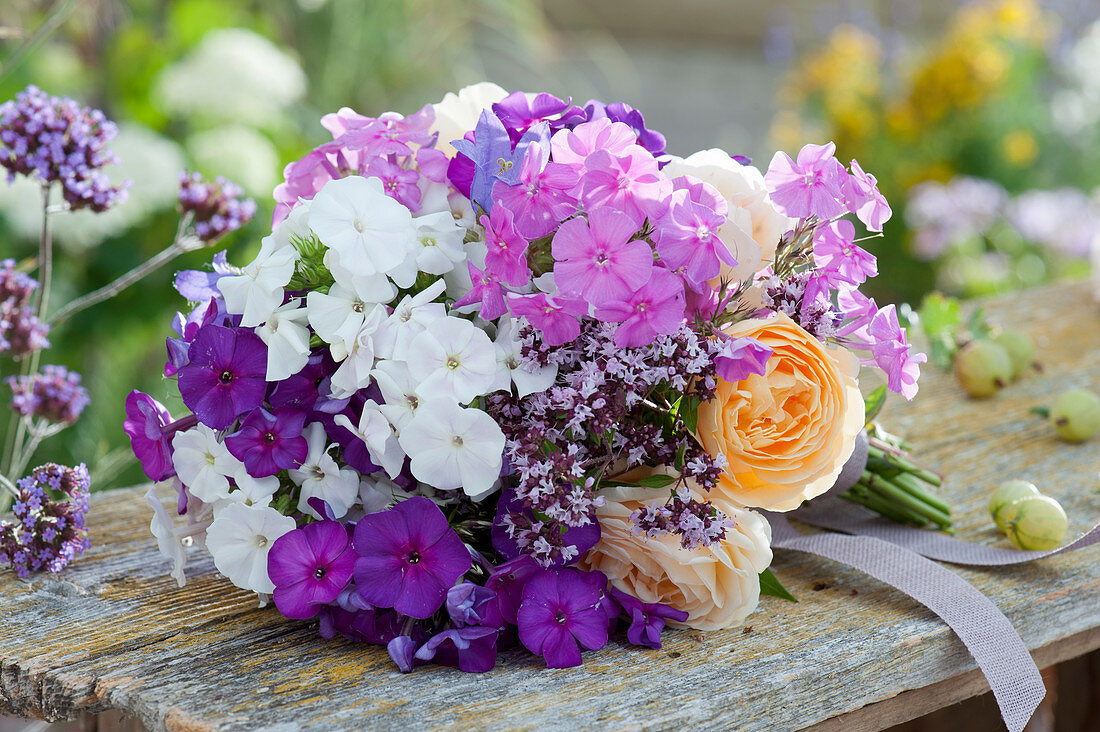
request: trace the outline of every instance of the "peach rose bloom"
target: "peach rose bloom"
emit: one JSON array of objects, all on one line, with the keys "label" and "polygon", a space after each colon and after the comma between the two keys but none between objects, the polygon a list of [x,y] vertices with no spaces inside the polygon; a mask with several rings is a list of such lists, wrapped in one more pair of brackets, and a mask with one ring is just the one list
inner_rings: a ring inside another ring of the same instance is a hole
[{"label": "peach rose bloom", "polygon": [[601,541],[585,554],[579,563],[582,568],[602,571],[614,587],[647,603],[666,604],[689,613],[686,623],[669,622],[707,631],[737,626],[757,607],[760,592],[759,575],[772,561],[770,526],[759,514],[741,509],[719,496],[710,501],[735,523],[722,541],[715,545],[688,550],[682,548],[678,537],[667,535],[651,538],[636,533],[629,516],[647,504],[664,505],[669,490],[638,487],[614,487],[601,492],[607,502],[596,511],[601,529]]},{"label": "peach rose bloom", "polygon": [[864,426],[864,402],[856,381],[859,369],[858,359],[840,346],[826,346],[782,313],[769,318],[744,320],[725,329],[733,337],[752,336],[774,350],[764,376],[752,375],[737,383],[719,381],[714,399],[699,406],[697,438],[710,455],[724,455],[729,464],[709,497],[722,497],[742,506],[783,512],[795,509],[804,501],[825,493],[833,484],[854,448],[856,437]]}]

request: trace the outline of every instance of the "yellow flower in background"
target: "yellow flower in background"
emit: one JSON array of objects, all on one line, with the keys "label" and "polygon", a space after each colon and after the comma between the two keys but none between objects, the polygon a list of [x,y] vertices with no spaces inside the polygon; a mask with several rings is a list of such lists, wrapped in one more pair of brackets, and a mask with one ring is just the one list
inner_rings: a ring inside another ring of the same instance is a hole
[{"label": "yellow flower in background", "polygon": [[1037,159],[1039,152],[1039,147],[1035,137],[1032,133],[1026,130],[1016,130],[1007,134],[1002,138],[1001,145],[1002,154],[1009,163],[1018,167],[1023,167],[1031,164]]}]

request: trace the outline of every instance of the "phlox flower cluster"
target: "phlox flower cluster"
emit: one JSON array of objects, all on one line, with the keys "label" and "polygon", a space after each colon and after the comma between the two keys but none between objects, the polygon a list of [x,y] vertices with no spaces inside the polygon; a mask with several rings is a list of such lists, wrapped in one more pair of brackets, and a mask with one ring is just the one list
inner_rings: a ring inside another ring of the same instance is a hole
[{"label": "phlox flower cluster", "polygon": [[[739,522],[706,500],[728,468],[725,455],[708,453],[694,436],[697,410],[723,384],[766,374],[773,350],[754,338],[727,335],[728,324],[782,310],[821,339],[863,349],[899,392],[914,392],[915,363],[891,308],[879,309],[857,289],[875,270],[873,258],[857,246],[849,213],[877,231],[890,213],[872,178],[853,162],[849,173],[824,145],[744,177],[745,191],[671,165],[663,139],[628,105],[568,100],[477,85],[413,113],[367,117],[346,108],[321,120],[333,138],[285,168],[271,233],[252,262],[238,268],[216,255],[210,271],[180,272],[174,285],[190,305],[173,319],[164,374],[174,380],[188,413],[175,419],[154,397],[134,391],[127,400],[125,429],[148,477],[174,487],[176,516],[152,492],[153,532],[181,582],[186,558],[179,539],[196,536],[229,581],[267,597],[289,618],[319,617],[322,634],[385,645],[402,672],[429,661],[477,672],[493,667],[498,650],[519,643],[554,667],[580,664],[582,650],[601,648],[622,620],[630,642],[656,648],[665,621],[684,622],[686,611],[634,596],[579,562],[602,539],[597,514],[611,485],[665,490],[632,516],[638,541],[667,539],[686,556],[720,546]],[[738,171],[743,163],[721,154],[718,163]]]}]

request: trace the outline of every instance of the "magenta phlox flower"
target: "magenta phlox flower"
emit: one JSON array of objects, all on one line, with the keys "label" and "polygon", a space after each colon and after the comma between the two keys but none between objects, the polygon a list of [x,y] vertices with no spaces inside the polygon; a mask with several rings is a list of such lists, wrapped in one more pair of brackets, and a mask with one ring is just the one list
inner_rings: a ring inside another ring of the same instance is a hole
[{"label": "magenta phlox flower", "polygon": [[825,145],[806,144],[800,151],[796,161],[784,152],[776,152],[765,175],[765,181],[773,201],[786,215],[797,218],[815,216],[826,221],[846,212],[843,186],[848,177],[847,172],[835,157],[835,144],[830,142]]},{"label": "magenta phlox flower", "polygon": [[517,618],[520,639],[524,646],[533,653],[543,656],[549,668],[561,668],[579,666],[582,661],[580,647],[595,651],[606,645],[608,638],[608,620],[603,605],[603,592],[595,585],[584,578],[579,570],[567,568],[560,570],[544,570],[527,581],[524,587]]},{"label": "magenta phlox flower", "polygon": [[236,418],[260,405],[266,393],[267,349],[262,340],[250,329],[225,327],[211,324],[200,328],[188,350],[189,363],[178,371],[178,386],[184,403],[202,423],[216,430],[222,430],[230,426]]},{"label": "magenta phlox flower", "polygon": [[624,103],[619,102],[606,104],[596,100],[589,100],[585,106],[585,110],[588,120],[593,121],[606,118],[614,122],[627,125],[635,133],[638,143],[655,157],[659,157],[665,153],[666,140],[662,133],[646,128],[644,117],[640,111]]},{"label": "magenta phlox flower", "polygon": [[674,608],[668,605],[644,603],[633,597],[612,587],[609,592],[622,608],[630,623],[627,632],[627,638],[630,643],[655,649],[661,649],[660,635],[668,619],[683,622],[687,620],[689,613]]},{"label": "magenta phlox flower", "polygon": [[648,282],[653,270],[653,253],[647,242],[632,238],[638,230],[637,221],[610,206],[591,209],[588,221],[578,217],[564,222],[553,238],[551,250],[556,262],[553,269],[556,284],[564,295],[571,297],[578,297],[598,306],[604,303],[624,300]]},{"label": "magenta phlox flower", "polygon": [[521,163],[517,181],[512,186],[500,180],[494,184],[493,197],[496,202],[514,212],[516,229],[527,239],[532,240],[545,236],[554,230],[561,221],[576,211],[578,202],[570,193],[579,183],[579,175],[569,166],[548,161],[549,149],[539,145],[530,145]]},{"label": "magenta phlox flower", "polygon": [[262,407],[256,407],[244,420],[238,430],[225,438],[225,444],[231,454],[243,462],[249,475],[258,478],[274,475],[282,470],[298,469],[308,456],[308,444],[302,433],[307,415],[304,411],[293,409],[276,410],[271,412]]},{"label": "magenta phlox flower", "polygon": [[485,259],[485,268],[497,281],[514,286],[525,286],[530,280],[531,276],[526,257],[529,242],[517,229],[514,213],[504,205],[493,207],[491,214],[480,216],[480,222],[485,231],[485,240],[487,248]]},{"label": "magenta phlox flower", "polygon": [[814,237],[813,255],[819,271],[830,283],[836,285],[841,283],[856,286],[877,275],[877,262],[875,257],[854,243],[856,229],[850,220],[842,219],[831,222],[817,230]]},{"label": "magenta phlox flower", "polygon": [[615,344],[621,348],[648,345],[659,335],[673,333],[683,321],[685,310],[684,287],[681,279],[663,267],[654,267],[649,282],[623,300],[608,301],[595,310],[595,317],[602,321],[620,323],[614,338]]},{"label": "magenta phlox flower", "polygon": [[591,212],[604,207],[625,213],[632,221],[636,230],[640,228],[647,217],[656,218],[663,214],[663,202],[671,195],[671,181],[659,171],[657,162],[650,153],[640,146],[635,145],[618,155],[613,155],[605,150],[598,150],[587,157],[585,163],[586,171],[583,176],[581,199],[586,209]]},{"label": "magenta phlox flower", "polygon": [[565,297],[552,297],[543,293],[525,294],[508,293],[508,305],[513,315],[526,318],[529,323],[539,331],[548,345],[555,346],[570,342],[579,335],[580,327],[578,318],[588,313],[588,305],[580,299]]},{"label": "magenta phlox flower", "polygon": [[552,159],[557,163],[567,165],[582,173],[587,157],[598,150],[604,150],[613,155],[624,155],[629,148],[637,143],[637,137],[634,131],[621,122],[614,122],[607,118],[599,118],[583,123],[571,129],[562,129],[555,133],[551,140]]},{"label": "magenta phlox flower", "polygon": [[497,653],[497,639],[499,631],[495,628],[468,626],[460,628],[445,630],[436,634],[417,650],[414,657],[421,661],[434,661],[439,664],[454,667],[464,672],[482,673],[491,670],[495,664]]},{"label": "magenta phlox flower", "polygon": [[303,619],[316,616],[324,605],[334,601],[351,580],[356,554],[351,550],[347,529],[339,522],[326,520],[307,524],[279,537],[272,546],[268,558],[268,573],[275,586],[273,597],[276,607],[287,618]]},{"label": "magenta phlox flower", "polygon": [[486,320],[494,320],[507,312],[508,306],[505,300],[505,291],[496,276],[487,267],[483,270],[476,267],[473,262],[468,260],[466,265],[473,284],[473,288],[455,303],[455,307],[460,307],[471,304],[481,303],[479,314]]},{"label": "magenta phlox flower", "polygon": [[518,91],[510,94],[499,102],[492,105],[492,110],[508,130],[513,142],[518,141],[529,129],[542,122],[546,122],[551,132],[565,127],[585,121],[585,114],[579,107],[548,93],[540,93],[529,97],[525,92]]},{"label": "magenta phlox flower", "polygon": [[732,268],[738,263],[718,235],[719,228],[725,224],[728,205],[714,187],[700,181],[693,182],[684,176],[673,181],[675,189],[669,210],[658,222],[656,231],[657,251],[663,263],[674,272],[681,273],[693,289],[699,289],[709,280],[718,276],[723,262]]},{"label": "magenta phlox flower", "polygon": [[851,172],[844,184],[844,199],[849,211],[855,214],[867,227],[871,232],[882,232],[883,224],[891,218],[892,211],[887,201],[878,189],[876,177],[864,171],[854,158],[850,165]]},{"label": "magenta phlox flower", "polygon": [[372,160],[367,167],[366,177],[377,177],[382,181],[384,194],[396,200],[414,213],[420,209],[421,191],[418,185],[419,173],[414,170],[407,170],[385,158],[378,157]]},{"label": "magenta phlox flower", "polygon": [[715,358],[715,365],[718,376],[727,382],[740,382],[751,374],[764,375],[767,370],[767,363],[774,350],[752,337],[742,337],[725,340],[722,350]]},{"label": "magenta phlox flower", "polygon": [[444,604],[447,591],[472,565],[470,554],[439,508],[427,498],[417,496],[401,502],[391,509],[367,515],[357,523],[352,544],[359,556],[356,561],[354,575],[358,590],[363,600],[377,607],[392,607],[399,613],[416,618],[428,618]]},{"label": "magenta phlox flower", "polygon": [[171,435],[164,429],[174,422],[167,408],[149,395],[134,389],[126,398],[125,409],[124,431],[130,439],[132,449],[146,475],[153,481],[164,481],[176,473],[171,458]]}]

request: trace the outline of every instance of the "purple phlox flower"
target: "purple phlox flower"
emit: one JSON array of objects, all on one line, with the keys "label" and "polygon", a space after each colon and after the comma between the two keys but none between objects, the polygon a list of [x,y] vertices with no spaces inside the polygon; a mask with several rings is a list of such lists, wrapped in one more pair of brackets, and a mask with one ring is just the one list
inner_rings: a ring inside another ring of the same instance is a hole
[{"label": "purple phlox flower", "polygon": [[26,417],[38,417],[54,424],[69,425],[74,424],[90,401],[87,391],[81,385],[81,377],[78,373],[69,371],[63,366],[45,365],[40,374],[7,378],[7,382],[13,393],[11,404],[13,410]]},{"label": "purple phlox flower", "polygon": [[515,286],[525,286],[530,280],[531,276],[526,257],[529,241],[517,231],[513,212],[503,205],[494,207],[490,215],[481,215],[480,222],[485,231],[485,241],[488,249],[485,258],[485,269],[496,281]]},{"label": "purple phlox flower", "polygon": [[510,185],[498,180],[493,187],[493,197],[495,201],[515,213],[515,225],[521,235],[530,241],[551,233],[562,220],[576,211],[578,201],[569,194],[579,183],[579,175],[570,166],[547,161],[551,152],[548,147],[540,145],[530,145],[520,164],[519,174],[515,183]]},{"label": "purple phlox flower", "polygon": [[905,329],[899,325],[895,307],[892,303],[881,309],[868,326],[873,361],[887,376],[889,389],[909,400],[913,399],[918,391],[919,365],[927,361],[927,356],[922,353],[911,353],[911,347],[907,342]]},{"label": "purple phlox flower", "polygon": [[877,275],[877,262],[875,257],[854,243],[855,235],[855,228],[851,221],[840,219],[819,228],[814,237],[813,253],[818,272],[824,274],[829,282],[834,285],[842,283],[859,286],[869,278]]},{"label": "purple phlox flower", "polygon": [[[463,156],[472,161],[474,172],[469,188],[469,198],[486,212],[490,212],[492,205],[492,189],[495,181],[500,180],[510,185],[515,183],[519,174],[519,166],[530,144],[549,145],[548,128],[541,124],[526,132],[513,149],[509,133],[497,116],[488,110],[484,109],[475,128],[473,142],[466,139],[451,141],[452,146]],[[454,181],[453,164],[447,173]]]},{"label": "purple phlox flower", "polygon": [[[349,607],[339,601],[334,605],[322,606],[319,615],[319,633],[324,638],[333,638],[338,634],[351,641],[381,645],[386,645],[394,638],[402,635],[406,618],[388,609],[378,609],[368,606],[361,608]],[[413,629],[414,636],[422,642],[426,635],[418,626]]]},{"label": "purple phlox flower", "polygon": [[212,243],[247,224],[255,215],[257,208],[255,201],[244,196],[244,189],[220,175],[213,182],[205,181],[199,172],[181,172],[178,199],[178,208],[181,216],[189,214],[192,218],[192,226],[196,237],[207,244]]},{"label": "purple phlox flower", "polygon": [[571,129],[563,129],[554,134],[551,141],[552,158],[556,163],[568,165],[578,172],[583,172],[587,157],[598,150],[604,150],[613,155],[625,154],[631,146],[637,144],[637,135],[627,125],[604,118],[597,118],[590,122],[582,123]]},{"label": "purple phlox flower", "polygon": [[182,400],[202,423],[216,430],[226,429],[241,415],[262,404],[267,388],[266,376],[267,349],[262,340],[250,329],[224,327],[210,324],[200,329],[188,350],[189,363],[179,370],[178,383]]},{"label": "purple phlox flower", "polygon": [[888,203],[877,187],[877,177],[863,171],[857,160],[853,159],[850,165],[851,173],[844,182],[844,199],[849,211],[855,214],[867,227],[870,231],[877,232],[882,231],[883,224],[892,217],[892,211]]},{"label": "purple phlox flower", "polygon": [[748,156],[742,155],[737,155],[735,154],[730,156],[733,160],[737,162],[743,166],[748,166],[752,164],[752,158]]},{"label": "purple phlox flower", "polygon": [[603,603],[603,592],[595,585],[584,578],[579,570],[568,568],[559,570],[544,570],[527,581],[522,592],[522,602],[517,614],[517,623],[521,642],[532,653],[543,656],[549,668],[561,668],[579,666],[582,661],[580,647],[595,651],[606,645],[608,638],[608,622]]},{"label": "purple phlox flower", "polygon": [[410,673],[414,667],[427,664],[431,659],[423,660],[415,656],[419,645],[410,635],[400,635],[391,639],[387,644],[387,651],[401,673]]},{"label": "purple phlox flower", "polygon": [[469,582],[462,582],[452,587],[447,591],[446,608],[449,616],[454,624],[459,627],[470,625],[482,625],[487,616],[486,606],[496,599],[497,593],[491,589]]},{"label": "purple phlox flower", "polygon": [[464,672],[480,673],[489,671],[494,667],[497,654],[496,643],[499,631],[495,628],[468,626],[455,629],[445,630],[435,635],[416,651],[415,658],[422,661],[434,660],[438,664],[455,667]]},{"label": "purple phlox flower", "polygon": [[175,276],[173,284],[178,293],[188,301],[196,303],[207,303],[210,299],[221,299],[221,293],[217,286],[218,281],[224,276],[241,273],[238,269],[228,264],[225,250],[214,255],[212,262],[212,271],[198,270],[187,270],[181,271]]},{"label": "purple phlox flower", "polygon": [[490,575],[486,582],[485,587],[496,592],[495,605],[501,621],[514,626],[517,622],[517,614],[522,601],[523,588],[528,580],[544,570],[528,555],[521,555],[498,566]]},{"label": "purple phlox flower", "polygon": [[399,613],[416,618],[427,618],[443,605],[447,591],[471,566],[472,560],[463,542],[451,528],[441,510],[427,498],[417,496],[401,502],[391,509],[367,515],[356,524],[353,545],[359,556],[355,565],[356,584],[363,599],[374,606],[392,607]]},{"label": "purple phlox flower", "polygon": [[281,470],[289,470],[299,468],[308,455],[308,444],[303,434],[307,414],[303,411],[288,408],[271,412],[262,407],[257,407],[250,412],[237,431],[225,437],[225,444],[231,454],[243,462],[249,475],[258,478],[274,475]]},{"label": "purple phlox flower", "polygon": [[351,150],[363,150],[368,157],[393,155],[400,156],[411,155],[413,151],[408,145],[430,146],[434,144],[434,135],[428,131],[434,120],[434,110],[428,103],[417,112],[407,117],[392,112],[386,113],[375,119],[354,115],[346,115],[340,119],[353,125],[337,138]]},{"label": "purple phlox flower", "polygon": [[420,209],[421,191],[418,185],[419,177],[418,171],[405,169],[386,158],[379,157],[372,160],[366,170],[366,177],[376,177],[381,180],[385,194],[396,200],[411,211],[415,212]]},{"label": "purple phlox flower", "polygon": [[640,228],[647,216],[654,219],[663,214],[672,189],[670,179],[660,172],[657,162],[644,148],[635,145],[618,155],[613,155],[605,150],[598,150],[586,158],[583,178],[581,199],[589,213],[605,207],[624,213],[633,221],[635,230]]},{"label": "purple phlox flower", "polygon": [[[85,519],[89,506],[90,479],[86,466],[81,464],[74,468],[48,463],[36,468],[27,476],[17,481],[18,496],[11,509],[16,522],[0,522],[0,556],[8,561],[20,577],[27,577],[31,572],[44,569],[54,573],[60,572],[75,556],[89,548]],[[57,500],[57,493],[63,494],[69,500]]]},{"label": "purple phlox flower", "polygon": [[619,102],[606,104],[596,100],[589,100],[585,106],[586,117],[591,121],[606,118],[614,122],[622,123],[631,128],[637,138],[637,142],[655,157],[659,157],[665,153],[666,139],[661,133],[647,128],[642,113],[627,104]]},{"label": "purple phlox flower", "polygon": [[18,174],[34,178],[43,184],[59,183],[64,199],[72,210],[87,208],[95,212],[103,212],[126,199],[129,182],[113,187],[101,168],[119,162],[107,145],[117,136],[117,128],[100,110],[84,107],[72,99],[53,97],[33,85],[16,94],[16,98],[0,105],[0,166],[8,170],[10,181]]},{"label": "purple phlox flower", "polygon": [[530,96],[524,92],[517,91],[510,94],[500,101],[492,105],[493,112],[507,129],[513,141],[517,141],[531,128],[545,121],[549,130],[553,131],[585,121],[585,112],[567,100],[563,100],[548,93],[541,93]]},{"label": "purple phlox flower", "polygon": [[799,218],[814,216],[824,220],[831,219],[846,212],[843,186],[849,174],[834,156],[835,144],[830,142],[824,145],[807,144],[800,150],[796,162],[783,152],[776,152],[765,175],[765,181],[773,202],[788,216]]},{"label": "purple phlox flower", "polygon": [[467,268],[473,285],[472,289],[455,303],[455,307],[460,307],[471,304],[480,303],[479,315],[486,320],[494,320],[508,311],[504,290],[496,275],[489,270],[488,266],[483,270],[476,267],[471,260],[467,260]]},{"label": "purple phlox flower", "polygon": [[672,271],[682,273],[692,289],[698,289],[709,280],[719,275],[723,262],[729,266],[736,266],[737,262],[718,235],[718,229],[725,224],[728,205],[714,187],[700,181],[692,181],[685,176],[672,181],[675,189],[669,211],[659,220],[656,233],[657,250],[664,264]]},{"label": "purple phlox flower", "polygon": [[621,348],[648,345],[659,335],[672,333],[683,321],[685,306],[683,281],[663,267],[654,267],[650,281],[623,300],[606,302],[595,310],[595,317],[602,321],[620,323],[613,342]]},{"label": "purple phlox flower", "polygon": [[513,315],[526,318],[530,324],[538,330],[549,345],[556,346],[571,342],[579,335],[580,329],[578,318],[588,313],[588,305],[580,299],[564,297],[552,297],[542,293],[526,294],[509,293],[508,298],[508,305]]},{"label": "purple phlox flower", "polygon": [[647,604],[613,587],[609,591],[631,621],[626,634],[630,643],[656,649],[661,649],[660,634],[668,619],[683,622],[687,620],[688,613],[664,604]]},{"label": "purple phlox flower", "polygon": [[304,525],[278,538],[272,546],[268,558],[268,573],[275,586],[273,599],[280,612],[288,618],[302,619],[314,617],[320,612],[321,606],[334,601],[351,579],[356,556],[350,548],[348,534],[342,523],[326,520]]},{"label": "purple phlox flower", "polygon": [[743,380],[751,374],[764,375],[767,370],[767,363],[773,353],[773,349],[750,337],[729,338],[724,341],[722,350],[715,360],[715,364],[718,376],[726,382],[735,383]]},{"label": "purple phlox flower", "polygon": [[174,425],[171,415],[164,406],[147,394],[134,389],[127,397],[125,404],[126,417],[123,424],[124,430],[130,439],[132,449],[146,475],[153,481],[162,481],[175,474],[171,458],[171,437],[174,431],[167,428]]},{"label": "purple phlox flower", "polygon": [[[529,522],[533,520],[533,514],[529,506],[516,496],[514,489],[505,488],[497,504],[497,511],[491,529],[491,540],[494,549],[506,559],[511,559],[525,554],[516,540],[510,536],[505,523],[505,517],[514,514],[521,514]],[[569,548],[570,561],[565,561],[560,553],[555,554],[550,567],[556,568],[577,560],[599,542],[601,534],[599,522],[594,519],[582,526],[569,526],[560,535],[560,546]]]},{"label": "purple phlox flower", "polygon": [[595,305],[624,300],[648,282],[653,270],[653,251],[647,243],[633,237],[638,230],[637,221],[610,206],[590,210],[588,222],[578,217],[565,222],[553,237],[551,251],[555,259],[554,270],[555,282],[565,296],[581,298]]},{"label": "purple phlox flower", "polygon": [[323,144],[301,158],[288,164],[284,169],[284,181],[275,187],[273,197],[277,204],[273,213],[272,226],[278,225],[298,205],[300,200],[311,200],[327,182],[358,172],[357,160],[362,155],[346,151],[341,142],[330,142]]},{"label": "purple phlox flower", "polygon": [[164,372],[166,377],[175,376],[178,371],[189,363],[190,346],[201,328],[209,324],[226,325],[237,316],[229,316],[225,310],[224,300],[220,298],[210,298],[205,305],[199,305],[185,318],[182,313],[177,312],[171,323],[171,329],[182,337],[178,338],[166,337],[166,349],[168,357]]},{"label": "purple phlox flower", "polygon": [[[329,392],[325,387],[327,381],[336,370],[337,364],[332,360],[329,349],[325,348],[312,352],[306,364],[299,372],[276,384],[268,397],[268,403],[275,408],[292,408],[310,411],[314,409],[323,394]],[[340,400],[342,404],[346,406],[346,400]]]}]

